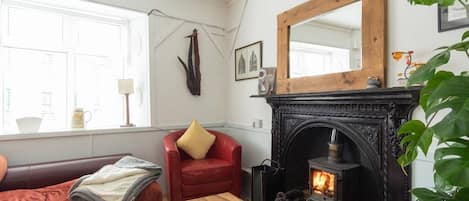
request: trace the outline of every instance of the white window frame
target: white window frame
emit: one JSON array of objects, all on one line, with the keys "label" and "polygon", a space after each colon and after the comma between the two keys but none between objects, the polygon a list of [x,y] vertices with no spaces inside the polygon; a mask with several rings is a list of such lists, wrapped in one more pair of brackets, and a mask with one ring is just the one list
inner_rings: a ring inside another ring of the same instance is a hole
[{"label": "white window frame", "polygon": [[[122,49],[125,50],[121,52],[123,60],[122,65],[123,72],[122,79],[127,74],[130,67],[129,64],[129,60],[131,56],[130,49],[131,45],[130,32],[130,21],[124,18],[110,17],[103,15],[89,12],[72,10],[45,5],[39,5],[32,3],[26,3],[19,0],[0,0],[0,17],[3,19],[8,18],[8,8],[24,8],[41,10],[60,14],[64,16],[64,25],[66,20],[72,20],[75,18],[79,18],[101,23],[108,23],[112,25],[117,25],[121,27]],[[72,48],[67,48],[67,44],[64,44],[64,39],[62,42],[62,47],[33,47],[16,42],[3,37],[8,35],[8,24],[3,24],[4,20],[0,20],[0,27],[1,31],[0,38],[0,49],[7,48],[23,49],[27,50],[64,53],[67,55],[67,76],[66,89],[67,93],[66,102],[66,121],[70,123],[75,96],[74,86],[75,81],[70,78],[73,78],[71,71],[75,69],[75,57],[84,53],[81,53]],[[146,42],[143,48],[147,48],[145,58],[145,73],[147,77],[143,78],[146,86],[141,86],[145,89],[144,96],[148,97],[148,100],[143,100],[144,109],[149,111],[142,115],[146,115],[145,125],[141,126],[141,128],[149,127],[151,123],[150,87],[150,77],[148,41]],[[0,89],[3,89],[3,85],[4,75],[3,68],[0,68]],[[4,96],[4,91],[0,95],[0,103],[3,107],[5,102]],[[0,115],[0,121],[4,121],[4,111]],[[105,55],[91,54],[91,56],[102,56],[109,57],[109,55]],[[124,108],[122,108],[122,119],[124,119],[125,114]],[[145,36],[148,36],[148,27],[145,27],[146,31]],[[100,128],[97,130],[108,129],[115,129],[113,128]],[[68,34],[62,33],[63,38]],[[64,28],[63,31],[67,31],[70,29]],[[3,61],[0,61],[0,66]],[[68,129],[64,129],[66,132]]]}]

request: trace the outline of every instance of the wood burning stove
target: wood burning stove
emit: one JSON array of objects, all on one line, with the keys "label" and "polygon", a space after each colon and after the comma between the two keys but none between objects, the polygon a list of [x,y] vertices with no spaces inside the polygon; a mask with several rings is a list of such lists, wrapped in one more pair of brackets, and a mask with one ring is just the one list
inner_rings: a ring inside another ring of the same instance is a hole
[{"label": "wood burning stove", "polygon": [[357,192],[359,168],[361,167],[357,164],[351,164],[343,163],[339,164],[330,162],[327,158],[318,158],[316,159],[309,160],[310,172],[310,196],[308,200],[313,201],[354,201],[355,194],[356,190]]},{"label": "wood burning stove", "polygon": [[356,200],[355,193],[357,190],[360,164],[348,163],[343,162],[342,155],[342,145],[339,141],[339,136],[336,129],[333,129],[329,146],[329,155],[326,159],[325,157],[308,160],[309,166],[309,195],[308,201],[352,201]]}]

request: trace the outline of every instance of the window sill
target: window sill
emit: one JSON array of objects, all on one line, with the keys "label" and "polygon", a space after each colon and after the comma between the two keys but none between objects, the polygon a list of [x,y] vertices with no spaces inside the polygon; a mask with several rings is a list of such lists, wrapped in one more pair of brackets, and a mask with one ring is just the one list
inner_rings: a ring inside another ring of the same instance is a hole
[{"label": "window sill", "polygon": [[66,137],[86,136],[95,135],[104,135],[115,134],[134,133],[147,132],[158,131],[162,131],[162,129],[151,127],[145,127],[141,127],[121,128],[122,127],[108,128],[101,128],[79,129],[69,129],[50,131],[40,131],[36,133],[0,133],[0,141],[8,141],[28,139],[38,139],[47,138]]}]

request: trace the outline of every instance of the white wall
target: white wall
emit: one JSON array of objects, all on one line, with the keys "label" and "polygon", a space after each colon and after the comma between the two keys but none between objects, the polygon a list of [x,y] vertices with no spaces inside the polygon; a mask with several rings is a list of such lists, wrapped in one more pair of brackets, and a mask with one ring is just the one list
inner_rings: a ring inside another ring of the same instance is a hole
[{"label": "white wall", "polygon": [[[432,50],[438,47],[450,44],[458,41],[464,29],[460,30],[441,33],[437,33],[437,7],[410,6],[407,0],[388,0],[388,40],[387,81],[388,87],[398,86],[397,80],[397,73],[403,70],[404,64],[393,61],[390,55],[393,50],[416,50],[416,61],[426,61],[432,54]],[[286,10],[305,1],[306,0],[282,1],[256,0],[240,0],[230,8],[229,27],[235,27],[241,21],[239,34],[234,46],[239,47],[252,42],[262,40],[264,44],[264,66],[276,66],[277,58],[277,26],[276,15]],[[266,131],[271,127],[271,112],[270,108],[263,99],[249,98],[249,95],[256,94],[257,79],[237,82],[234,81],[234,71],[228,70],[228,78],[226,119],[229,126],[246,128],[242,129],[232,128],[237,131],[239,140],[248,146],[252,144],[267,148],[265,144],[271,142],[266,138],[258,137],[258,135],[268,135],[268,131],[262,134],[254,129],[245,129],[250,127],[252,119],[264,119]],[[432,186],[432,167],[433,163],[431,157],[419,156],[414,165],[415,171],[413,177],[414,186]],[[452,58],[453,70],[460,71],[468,66],[464,55],[459,55]],[[246,165],[251,165],[267,156],[265,151],[259,154],[246,150],[251,154],[255,154],[249,158],[249,162],[244,161]],[[229,70],[234,68],[232,55],[227,62]],[[234,39],[232,32],[227,38],[227,44],[231,44]],[[248,1],[246,8],[244,18],[240,20],[243,13],[244,3]],[[422,118],[422,112],[416,111],[415,118]]]},{"label": "white wall", "polygon": [[[217,45],[223,49],[223,32],[212,28],[206,28],[206,33],[200,25],[187,22],[180,26],[183,21],[166,18],[152,15],[149,20],[150,40],[150,47],[151,81],[150,85],[152,96],[151,102],[152,110],[152,125],[159,127],[171,127],[188,124],[192,119],[196,118],[203,123],[224,123],[225,102],[223,94],[224,87],[220,85],[223,81],[225,72],[223,56],[217,50]],[[95,2],[140,11],[145,13],[153,9],[159,9],[168,15],[223,27],[225,22],[225,15],[227,8],[223,1],[213,0],[201,0],[197,1],[185,0],[98,0],[89,0]],[[192,96],[187,89],[184,70],[178,61],[177,55],[186,61],[189,44],[189,40],[183,37],[191,34],[194,28],[199,29],[199,43],[201,59],[201,70],[202,76],[201,97]]]}]

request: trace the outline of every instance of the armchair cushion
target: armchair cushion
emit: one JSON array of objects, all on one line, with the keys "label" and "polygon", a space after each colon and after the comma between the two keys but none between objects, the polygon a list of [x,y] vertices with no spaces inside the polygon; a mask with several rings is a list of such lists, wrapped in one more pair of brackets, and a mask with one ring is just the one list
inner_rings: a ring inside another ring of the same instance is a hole
[{"label": "armchair cushion", "polygon": [[197,120],[193,120],[190,126],[182,136],[176,142],[178,147],[183,150],[193,158],[197,160],[204,159],[207,153],[215,141],[215,136],[211,134],[200,125]]},{"label": "armchair cushion", "polygon": [[229,162],[217,159],[206,159],[204,160],[190,160],[182,161],[181,164],[182,183],[186,185],[195,185],[200,184],[201,181],[204,181],[204,183],[210,183],[224,181],[230,181],[232,177],[232,173],[233,167]]}]

